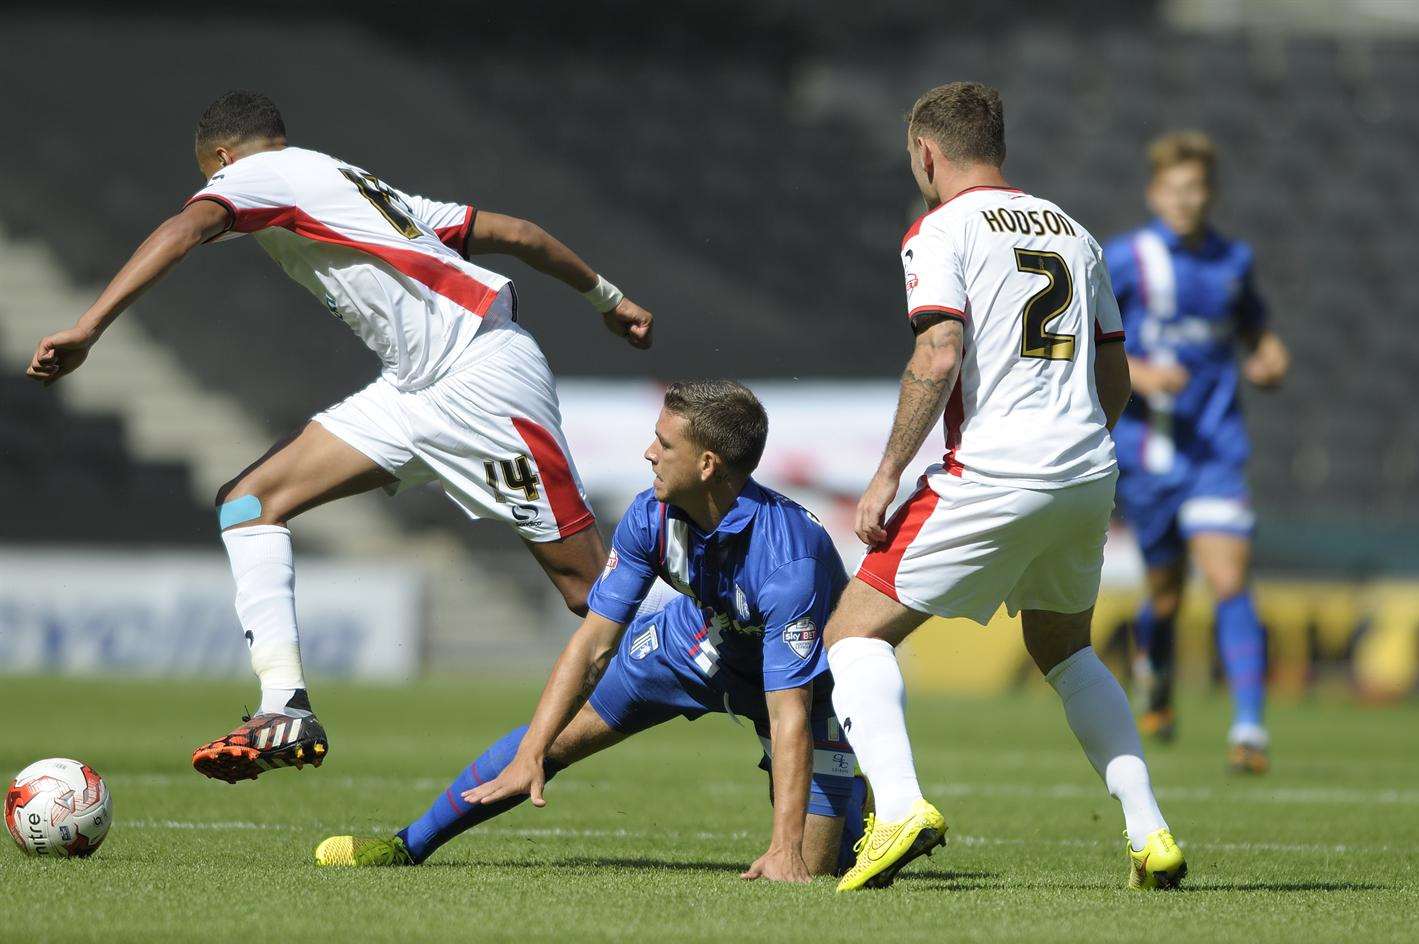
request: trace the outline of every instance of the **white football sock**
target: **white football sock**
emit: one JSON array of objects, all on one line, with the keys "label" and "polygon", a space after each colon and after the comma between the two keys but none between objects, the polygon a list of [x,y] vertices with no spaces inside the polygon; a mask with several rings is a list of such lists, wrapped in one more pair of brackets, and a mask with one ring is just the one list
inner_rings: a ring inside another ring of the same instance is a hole
[{"label": "white football sock", "polygon": [[1153,793],[1137,729],[1124,691],[1111,672],[1098,658],[1092,647],[1085,647],[1053,668],[1045,677],[1061,697],[1069,724],[1093,766],[1104,781],[1110,794],[1121,802],[1129,839],[1135,851],[1140,850],[1147,836],[1166,825]]},{"label": "white football sock", "polygon": [[861,637],[851,637],[840,641],[829,649],[828,658],[834,681],[833,702],[837,718],[854,750],[858,763],[871,785],[875,801],[875,811],[879,821],[892,822],[907,816],[914,801],[922,797],[916,774],[904,716],[904,684],[893,646],[886,641]]},{"label": "white football sock", "polygon": [[229,529],[222,533],[236,585],[235,606],[249,645],[252,668],[259,677],[262,689],[262,701],[258,713],[280,713],[296,690],[305,688],[300,656],[294,597],[294,568],[290,530],[281,526],[259,525]]}]

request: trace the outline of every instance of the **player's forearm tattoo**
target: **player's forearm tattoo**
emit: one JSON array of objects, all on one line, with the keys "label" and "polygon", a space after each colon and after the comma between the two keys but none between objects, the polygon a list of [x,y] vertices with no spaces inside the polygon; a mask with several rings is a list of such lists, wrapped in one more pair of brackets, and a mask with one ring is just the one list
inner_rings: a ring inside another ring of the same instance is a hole
[{"label": "player's forearm tattoo", "polygon": [[915,456],[931,429],[942,415],[947,398],[959,375],[959,357],[949,361],[950,366],[944,372],[937,366],[948,349],[960,352],[963,332],[961,323],[952,320],[932,327],[918,337],[917,347],[902,376],[898,407],[882,462],[883,469],[898,475]]}]

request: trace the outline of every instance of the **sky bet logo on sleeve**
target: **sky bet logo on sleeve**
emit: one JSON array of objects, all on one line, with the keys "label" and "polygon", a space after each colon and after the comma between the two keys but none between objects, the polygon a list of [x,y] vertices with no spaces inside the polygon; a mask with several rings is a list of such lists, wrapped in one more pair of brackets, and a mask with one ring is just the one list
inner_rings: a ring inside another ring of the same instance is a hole
[{"label": "sky bet logo on sleeve", "polygon": [[788,624],[783,631],[783,639],[796,654],[802,659],[806,659],[812,652],[819,636],[818,630],[812,619],[805,617]]}]

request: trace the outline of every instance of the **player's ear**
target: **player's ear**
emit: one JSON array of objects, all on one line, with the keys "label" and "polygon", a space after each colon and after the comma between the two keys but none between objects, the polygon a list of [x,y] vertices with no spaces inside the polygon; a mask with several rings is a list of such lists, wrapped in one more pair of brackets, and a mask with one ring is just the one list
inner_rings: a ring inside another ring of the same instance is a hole
[{"label": "player's ear", "polygon": [[708,482],[713,480],[719,475],[723,468],[722,462],[716,454],[707,450],[702,452],[700,460],[700,475],[702,482]]},{"label": "player's ear", "polygon": [[924,173],[928,182],[934,182],[935,166],[935,157],[932,142],[925,138],[918,138],[917,141]]}]

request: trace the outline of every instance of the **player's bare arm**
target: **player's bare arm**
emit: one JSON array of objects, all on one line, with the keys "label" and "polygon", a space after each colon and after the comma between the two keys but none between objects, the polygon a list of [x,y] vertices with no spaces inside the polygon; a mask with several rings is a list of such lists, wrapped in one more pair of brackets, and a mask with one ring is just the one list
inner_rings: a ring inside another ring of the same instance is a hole
[{"label": "player's bare arm", "polygon": [[1249,353],[1243,363],[1243,371],[1248,381],[1261,388],[1273,388],[1279,386],[1284,380],[1290,366],[1290,354],[1284,343],[1274,331],[1264,328],[1243,335],[1242,340]]},{"label": "player's bare arm", "polygon": [[84,362],[90,349],[110,324],[120,316],[140,295],[157,282],[195,247],[224,232],[231,223],[227,209],[211,201],[197,201],[158,226],[113,278],[98,298],[73,327],[51,334],[40,341],[26,374],[49,385],[76,369]]},{"label": "player's bare arm", "polygon": [[929,432],[941,419],[947,399],[958,378],[963,347],[964,325],[954,318],[947,318],[917,333],[915,348],[902,377],[898,405],[888,443],[877,471],[858,505],[855,531],[860,540],[870,546],[887,540],[883,524],[886,510],[896,496],[903,471],[916,455]]},{"label": "player's bare arm", "polygon": [[[813,759],[813,747],[810,723],[812,683],[802,687],[765,693],[770,727],[774,808],[772,837],[769,849],[742,874],[740,878],[804,883],[810,881],[812,875],[805,860],[803,845]],[[825,871],[830,872],[833,865],[830,861]]]},{"label": "player's bare arm", "polygon": [[1132,394],[1132,385],[1130,375],[1133,360],[1125,355],[1122,343],[1105,343],[1099,345],[1096,353],[1094,370],[1096,387],[1100,404],[1105,414],[1106,426],[1112,430],[1126,406]]},{"label": "player's bare arm", "polygon": [[500,776],[464,794],[466,802],[486,804],[514,796],[530,796],[534,807],[546,806],[543,794],[545,779],[543,766],[548,750],[584,704],[607,668],[626,626],[590,612],[564,649],[554,666],[515,758]]},{"label": "player's bare arm", "polygon": [[[566,245],[533,222],[513,216],[480,210],[475,216],[467,242],[467,255],[495,253],[511,255],[535,269],[556,278],[583,295],[591,296],[602,283],[596,272]],[[627,339],[634,348],[648,349],[652,342],[653,315],[625,296],[615,299],[608,296],[607,301],[616,303],[603,312],[603,319],[610,332]]]}]

